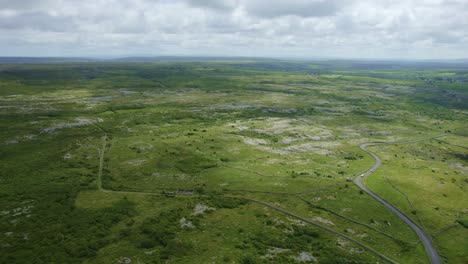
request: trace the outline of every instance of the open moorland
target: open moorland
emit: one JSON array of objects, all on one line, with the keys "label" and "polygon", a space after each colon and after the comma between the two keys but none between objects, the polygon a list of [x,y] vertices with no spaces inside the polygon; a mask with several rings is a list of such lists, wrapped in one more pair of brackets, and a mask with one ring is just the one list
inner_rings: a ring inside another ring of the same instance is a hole
[{"label": "open moorland", "polygon": [[443,263],[468,263],[468,65],[443,63],[311,62],[260,60],[231,60],[129,62],[76,62],[40,64],[0,64],[0,263],[386,263],[430,263],[431,259],[419,236],[398,216],[356,185],[354,180],[369,170],[377,161],[360,148],[361,144],[375,142],[407,142],[403,144],[371,144],[366,148],[380,158],[382,165],[361,180],[364,186],[399,210],[424,232]]}]

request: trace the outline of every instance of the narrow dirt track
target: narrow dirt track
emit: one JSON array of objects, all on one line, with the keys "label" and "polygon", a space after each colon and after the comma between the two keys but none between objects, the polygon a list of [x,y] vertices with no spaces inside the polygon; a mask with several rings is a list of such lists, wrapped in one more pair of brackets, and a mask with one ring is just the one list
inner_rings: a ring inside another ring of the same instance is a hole
[{"label": "narrow dirt track", "polygon": [[271,209],[278,211],[289,216],[300,220],[310,225],[317,227],[326,231],[332,233],[345,239],[357,244],[358,245],[375,255],[390,263],[398,263],[368,246],[344,234],[324,226],[316,223],[307,219],[290,212],[283,209],[267,203],[255,199],[243,197],[240,199],[243,199],[260,204]]},{"label": "narrow dirt track", "polygon": [[[398,263],[393,260],[371,248],[352,238],[346,235],[339,232],[316,223],[294,214],[281,208],[271,205],[262,201],[257,200],[245,197],[225,196],[237,199],[243,199],[252,202],[260,204],[282,213],[298,219],[308,224],[313,225],[324,230],[332,233],[357,244],[368,251],[377,256],[390,263]],[[102,147],[100,151],[98,174],[97,184],[98,186],[98,190],[104,192],[108,193],[127,194],[132,194],[154,196],[158,196],[163,195],[158,193],[141,192],[131,191],[118,191],[105,189],[102,185],[102,173],[104,162],[105,150],[107,142],[107,133],[104,133]]]},{"label": "narrow dirt track", "polygon": [[[376,154],[366,149],[369,146],[387,145],[408,144],[433,139],[445,136],[448,134],[443,134],[432,137],[421,139],[402,142],[388,143],[384,142],[360,144],[360,148],[374,158],[375,164],[368,170],[364,173],[358,176],[354,181],[357,186],[371,196],[381,203],[394,213],[415,231],[423,243],[429,258],[433,264],[440,264],[441,262],[436,250],[428,236],[424,233],[422,229],[418,226],[408,217],[382,198],[368,189],[362,184],[361,180],[371,174],[381,166],[382,162]],[[260,204],[300,220],[306,223],[325,230],[355,243],[359,245],[377,256],[390,263],[398,263],[393,260],[352,238],[344,234],[328,228],[292,213],[283,209],[258,200],[244,197],[231,197],[234,198],[243,199]],[[102,183],[102,174],[105,150],[107,142],[107,133],[104,132],[102,150],[101,148],[100,155],[97,184],[99,190],[104,192],[124,194],[134,194],[155,196],[162,195],[157,193],[129,191],[116,191],[103,188]]]}]

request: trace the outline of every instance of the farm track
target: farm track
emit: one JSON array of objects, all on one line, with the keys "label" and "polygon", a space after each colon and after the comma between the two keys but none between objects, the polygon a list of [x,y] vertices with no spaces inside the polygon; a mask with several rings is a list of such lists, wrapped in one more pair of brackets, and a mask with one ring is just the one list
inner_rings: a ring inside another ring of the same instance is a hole
[{"label": "farm track", "polygon": [[[244,197],[228,196],[224,196],[229,198],[241,199],[260,204],[282,213],[298,219],[308,224],[315,226],[328,232],[332,233],[352,242],[356,244],[370,252],[375,255],[390,263],[398,263],[373,249],[350,237],[344,234],[319,224],[311,221],[287,211],[264,202],[257,200],[249,198]],[[160,196],[164,194],[146,192],[126,191],[118,191],[105,189],[102,185],[102,174],[104,162],[104,158],[105,150],[107,143],[107,132],[100,128],[104,133],[102,147],[100,151],[99,164],[97,181],[98,190],[104,192],[108,193],[127,194],[132,194],[154,196]]]},{"label": "farm track", "polygon": [[324,226],[316,223],[307,219],[290,212],[283,209],[267,203],[255,199],[244,197],[239,198],[242,199],[247,200],[249,201],[260,204],[264,206],[282,213],[294,218],[298,219],[310,225],[312,225],[341,237],[356,244],[370,252],[375,255],[390,263],[397,263],[397,262],[391,259],[375,250],[368,246],[342,233],[338,232],[334,230]]},{"label": "farm track", "polygon": [[103,142],[102,147],[99,153],[100,155],[98,173],[97,185],[99,190],[100,191],[108,193],[129,194],[135,194],[146,195],[159,196],[163,194],[158,193],[145,192],[129,191],[120,191],[105,189],[102,185],[102,173],[103,169],[104,159],[105,150],[107,142],[107,133],[105,133],[103,137]]},{"label": "farm track", "polygon": [[[357,186],[382,204],[404,221],[418,236],[423,243],[425,250],[432,264],[440,264],[441,262],[440,258],[430,239],[419,226],[418,226],[408,217],[378,195],[368,189],[362,184],[361,180],[370,175],[381,166],[382,162],[376,154],[366,149],[366,147],[370,146],[389,145],[408,144],[439,138],[448,135],[446,134],[442,134],[432,137],[408,141],[398,142],[387,142],[365,143],[360,145],[361,149],[373,157],[375,161],[374,165],[364,173],[358,176],[354,181]],[[286,210],[272,205],[265,202],[250,198],[245,197],[227,196],[231,198],[242,199],[262,205],[302,221],[308,224],[312,225],[350,241],[360,246],[375,255],[390,263],[397,263],[397,262],[354,239],[344,234],[304,218]],[[152,196],[159,196],[164,194],[148,192],[126,191],[118,191],[105,189],[102,185],[102,174],[104,162],[104,157],[107,140],[107,132],[104,131],[102,150],[101,148],[100,154],[97,185],[100,191],[110,193],[147,195]]]}]

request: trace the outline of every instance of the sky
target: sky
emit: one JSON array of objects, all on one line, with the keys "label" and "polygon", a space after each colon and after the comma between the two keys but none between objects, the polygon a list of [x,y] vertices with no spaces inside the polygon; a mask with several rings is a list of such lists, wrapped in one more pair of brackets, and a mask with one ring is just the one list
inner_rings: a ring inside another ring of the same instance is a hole
[{"label": "sky", "polygon": [[468,58],[468,0],[246,0],[0,0],[0,56],[106,57],[145,56],[234,56],[308,59],[315,58],[392,59],[445,59]]}]

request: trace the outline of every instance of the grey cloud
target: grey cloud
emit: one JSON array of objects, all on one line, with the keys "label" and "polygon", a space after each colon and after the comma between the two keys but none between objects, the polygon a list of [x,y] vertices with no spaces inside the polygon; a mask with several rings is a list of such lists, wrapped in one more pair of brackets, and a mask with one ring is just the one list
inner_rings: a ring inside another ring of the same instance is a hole
[{"label": "grey cloud", "polygon": [[233,0],[232,1],[226,0],[186,0],[186,2],[190,5],[194,7],[203,8],[207,8],[217,10],[233,10],[236,6],[236,2]]},{"label": "grey cloud", "polygon": [[428,34],[435,43],[446,44],[451,44],[460,42],[462,39],[453,32],[431,32]]},{"label": "grey cloud", "polygon": [[302,17],[320,17],[333,15],[339,11],[341,0],[301,0],[279,1],[259,0],[247,1],[244,2],[246,11],[250,14],[261,17],[268,18],[291,15]]},{"label": "grey cloud", "polygon": [[28,10],[33,8],[50,6],[54,4],[56,4],[60,1],[52,0],[0,0],[0,8],[5,9],[14,9],[12,10],[20,9],[24,10],[24,9]]},{"label": "grey cloud", "polygon": [[180,54],[211,55],[303,56],[310,57],[326,54],[349,57],[363,57],[376,56],[393,58],[400,55],[416,57],[453,56],[468,57],[468,1],[462,0],[403,0],[399,1],[385,0],[283,0],[113,0],[0,0],[0,55],[31,55],[44,54],[56,56],[121,55],[143,54],[162,55]]},{"label": "grey cloud", "polygon": [[75,28],[73,21],[69,18],[61,16],[53,16],[49,14],[43,12],[37,11],[31,11],[27,12],[24,12],[13,15],[0,15],[0,28],[13,30],[16,29],[32,29],[44,31],[49,31],[64,32],[72,30]]}]

